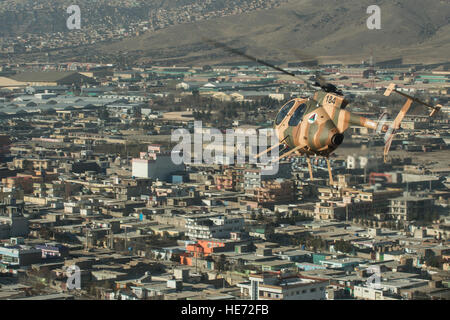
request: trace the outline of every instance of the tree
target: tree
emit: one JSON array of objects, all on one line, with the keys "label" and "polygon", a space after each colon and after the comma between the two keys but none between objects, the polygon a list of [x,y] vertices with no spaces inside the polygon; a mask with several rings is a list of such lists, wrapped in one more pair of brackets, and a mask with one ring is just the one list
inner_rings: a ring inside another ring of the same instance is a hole
[{"label": "tree", "polygon": [[217,260],[216,267],[219,272],[225,271],[226,262],[226,258],[224,254],[221,254],[218,261]]},{"label": "tree", "polygon": [[326,245],[325,241],[322,240],[321,237],[313,237],[306,240],[306,244],[309,248],[313,248],[314,251],[316,251],[319,249],[321,249],[326,247]]},{"label": "tree", "polygon": [[44,227],[39,230],[39,237],[43,239],[50,239],[53,233],[48,227]]},{"label": "tree", "polygon": [[434,255],[428,255],[425,260],[426,265],[432,267],[439,268],[441,267],[441,263],[440,258]]},{"label": "tree", "polygon": [[335,242],[335,249],[338,251],[346,253],[352,253],[353,249],[353,245],[349,242],[341,239]]},{"label": "tree", "polygon": [[275,214],[275,223],[278,224],[281,222],[281,213],[278,211],[276,211]]},{"label": "tree", "polygon": [[258,220],[260,220],[260,221],[264,219],[264,217],[262,212],[261,210],[258,214]]},{"label": "tree", "polygon": [[180,257],[178,255],[172,254],[170,258],[170,261],[178,263],[180,263]]},{"label": "tree", "polygon": [[108,120],[109,118],[109,113],[106,107],[104,106],[100,106],[102,107],[98,108],[98,115],[99,119],[104,120]]},{"label": "tree", "polygon": [[89,290],[88,291],[90,295],[96,298],[98,298],[99,294],[98,295],[98,291],[95,285],[91,284],[89,287]]},{"label": "tree", "polygon": [[194,99],[194,101],[198,101],[200,97],[199,91],[200,90],[196,89],[192,91],[192,95]]},{"label": "tree", "polygon": [[113,283],[109,280],[106,280],[103,285],[104,288],[109,289],[113,289],[114,287]]}]

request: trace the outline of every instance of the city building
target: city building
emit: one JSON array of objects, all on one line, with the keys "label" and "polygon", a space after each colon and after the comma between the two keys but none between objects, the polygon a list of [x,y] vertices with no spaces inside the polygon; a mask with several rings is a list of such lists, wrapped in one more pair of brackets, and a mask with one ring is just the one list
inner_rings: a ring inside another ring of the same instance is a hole
[{"label": "city building", "polygon": [[277,273],[262,273],[249,276],[249,282],[241,283],[237,285],[241,290],[241,297],[253,300],[325,300],[325,294],[327,285],[327,281],[321,281],[303,278],[302,278],[295,274],[278,275]]},{"label": "city building", "polygon": [[428,216],[430,216],[434,209],[434,200],[431,198],[422,198],[409,195],[404,196],[395,198],[390,200],[389,211],[389,216],[397,220],[407,221],[424,219]]},{"label": "city building", "polygon": [[192,239],[227,239],[231,237],[231,233],[242,231],[244,224],[244,219],[238,216],[226,215],[215,213],[210,214],[198,214],[186,216],[186,224],[185,226],[187,230],[186,235]]},{"label": "city building", "polygon": [[253,187],[253,189],[246,189],[247,191],[246,195],[257,202],[262,205],[272,205],[280,203],[288,203],[292,201],[294,197],[294,181],[285,179],[280,178],[272,180],[266,180],[262,181],[260,187]]},{"label": "city building", "polygon": [[171,175],[182,170],[183,172],[184,164],[175,164],[172,160],[172,156],[171,152],[166,152],[161,149],[160,146],[154,145],[150,145],[148,148],[148,152],[142,152],[139,158],[134,158],[132,161],[132,176],[138,178],[150,178],[154,180],[167,181],[171,181]]},{"label": "city building", "polygon": [[22,212],[19,212],[17,207],[10,206],[6,209],[8,210],[6,215],[0,215],[0,239],[7,239],[13,237],[27,237],[29,233],[29,222],[27,218],[23,216]]},{"label": "city building", "polygon": [[13,245],[11,246],[0,246],[0,265],[15,267],[29,266],[29,265],[40,262],[42,258],[42,253],[40,249],[36,249],[28,246],[20,245]]}]

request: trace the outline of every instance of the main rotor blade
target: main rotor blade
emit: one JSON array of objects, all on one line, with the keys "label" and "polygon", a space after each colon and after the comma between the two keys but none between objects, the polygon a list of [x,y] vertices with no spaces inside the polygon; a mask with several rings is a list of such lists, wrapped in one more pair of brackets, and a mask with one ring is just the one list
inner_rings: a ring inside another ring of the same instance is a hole
[{"label": "main rotor blade", "polygon": [[315,77],[316,81],[321,85],[319,86],[325,86],[327,85],[327,81],[325,79],[320,73],[321,72],[317,71],[315,73]]},{"label": "main rotor blade", "polygon": [[317,68],[319,67],[319,63],[318,59],[312,56],[306,54],[301,51],[302,50],[296,49],[292,49],[292,51],[296,53],[297,56],[303,60],[308,59],[311,61],[308,61],[309,62],[311,69],[315,69],[314,76],[314,82],[317,84],[314,86],[317,86],[321,88],[327,92],[334,92],[338,94],[343,95],[342,90],[338,90],[336,86],[333,84],[327,81],[325,78]]},{"label": "main rotor blade", "polygon": [[221,48],[228,52],[244,57],[249,60],[261,64],[290,76],[297,78],[305,82],[308,88],[311,86],[315,87],[319,87],[329,92],[334,91],[338,91],[334,85],[330,84],[317,72],[316,73],[313,82],[306,77],[301,76],[288,71],[284,69],[274,65],[268,62],[257,58],[253,56],[241,51],[231,47],[223,43],[210,39],[203,37],[204,41],[213,45],[218,48]]},{"label": "main rotor blade", "polygon": [[210,43],[219,48],[221,48],[228,52],[244,57],[250,60],[266,66],[290,76],[294,77],[298,76],[293,73],[288,71],[274,65],[263,60],[261,60],[255,57],[238,50],[230,47],[225,44],[209,39],[205,38],[205,41]]},{"label": "main rotor blade", "polygon": [[319,61],[316,57],[305,53],[299,49],[293,48],[294,49],[289,49],[296,54],[294,55],[303,61],[304,61],[305,67],[313,68],[316,69],[319,65]]}]

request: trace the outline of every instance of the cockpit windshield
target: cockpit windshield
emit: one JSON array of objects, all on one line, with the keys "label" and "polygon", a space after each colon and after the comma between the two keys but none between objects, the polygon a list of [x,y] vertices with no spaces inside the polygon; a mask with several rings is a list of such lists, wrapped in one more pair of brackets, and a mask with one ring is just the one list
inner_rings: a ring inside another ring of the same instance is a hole
[{"label": "cockpit windshield", "polygon": [[295,103],[295,100],[292,100],[283,106],[283,107],[279,112],[275,120],[275,124],[278,125],[281,123]]},{"label": "cockpit windshield", "polygon": [[288,125],[291,126],[297,126],[301,121],[305,112],[306,108],[306,103],[305,105],[304,103],[297,107],[297,108],[289,120]]}]

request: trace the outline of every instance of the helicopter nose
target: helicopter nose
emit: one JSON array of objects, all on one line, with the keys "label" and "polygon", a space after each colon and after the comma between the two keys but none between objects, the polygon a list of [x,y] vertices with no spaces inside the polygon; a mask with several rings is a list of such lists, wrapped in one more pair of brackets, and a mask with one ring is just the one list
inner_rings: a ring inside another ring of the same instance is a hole
[{"label": "helicopter nose", "polygon": [[334,134],[331,139],[331,143],[336,146],[337,146],[341,145],[344,139],[344,135],[340,133],[336,133],[338,134]]}]

